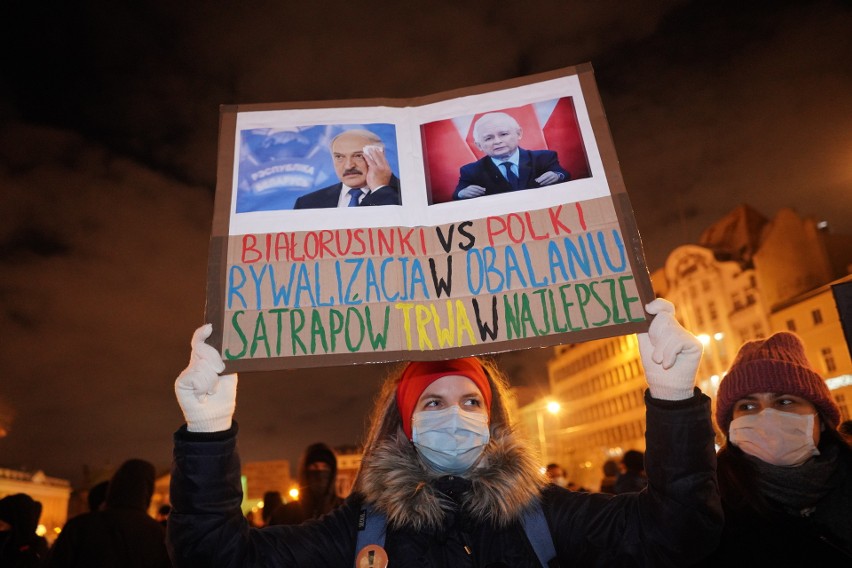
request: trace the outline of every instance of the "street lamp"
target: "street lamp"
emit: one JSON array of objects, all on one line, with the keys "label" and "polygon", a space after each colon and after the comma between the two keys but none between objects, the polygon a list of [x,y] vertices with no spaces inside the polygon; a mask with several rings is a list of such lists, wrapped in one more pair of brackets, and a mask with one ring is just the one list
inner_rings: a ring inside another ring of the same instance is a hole
[{"label": "street lamp", "polygon": [[544,414],[543,410],[545,409],[554,416],[561,410],[561,406],[559,402],[555,401],[547,401],[541,408],[537,408],[536,412],[538,431],[539,443],[541,450],[542,460],[546,466],[548,462],[547,447],[544,425]]},{"label": "street lamp", "polygon": [[710,366],[710,376],[702,387],[705,392],[711,392],[715,394],[720,380],[720,376],[724,370],[720,355],[720,351],[725,347],[722,341],[725,337],[725,333],[717,332],[712,335],[706,334],[701,334],[696,336],[699,341],[706,347],[710,356],[709,360]]}]

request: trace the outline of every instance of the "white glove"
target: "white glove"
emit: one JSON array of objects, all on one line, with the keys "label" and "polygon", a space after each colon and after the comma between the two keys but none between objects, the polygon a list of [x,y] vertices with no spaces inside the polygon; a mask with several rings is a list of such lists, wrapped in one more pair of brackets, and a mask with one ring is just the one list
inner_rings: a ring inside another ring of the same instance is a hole
[{"label": "white glove", "polygon": [[639,350],[650,391],[652,397],[663,400],[680,400],[691,398],[694,393],[695,378],[704,348],[697,338],[680,325],[674,316],[675,310],[674,305],[667,300],[659,298],[644,306],[647,312],[655,316],[650,325],[648,332],[638,334]]},{"label": "white glove", "polygon": [[219,376],[225,367],[220,354],[214,347],[208,345],[204,342],[212,334],[212,324],[205,324],[194,332],[191,342],[192,350],[189,364],[180,374],[175,383],[175,393],[185,418],[188,430],[194,432],[215,432],[227,430],[231,427],[232,418],[235,410],[236,400],[237,374]]}]

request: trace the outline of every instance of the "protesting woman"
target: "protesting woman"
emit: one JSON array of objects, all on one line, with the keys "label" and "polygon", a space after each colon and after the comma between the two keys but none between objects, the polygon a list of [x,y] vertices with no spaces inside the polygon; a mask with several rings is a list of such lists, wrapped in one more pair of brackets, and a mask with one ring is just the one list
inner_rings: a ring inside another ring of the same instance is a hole
[{"label": "protesting woman", "polygon": [[[171,495],[174,508],[169,521],[169,541],[176,566],[358,567],[363,566],[430,567],[642,566],[684,566],[696,561],[715,548],[722,522],[714,471],[715,456],[708,398],[694,388],[694,376],[701,357],[700,343],[677,323],[671,303],[658,299],[645,308],[655,317],[647,333],[639,335],[640,351],[648,382],[646,447],[648,489],[624,496],[574,492],[547,483],[531,450],[514,434],[508,413],[507,381],[492,364],[475,358],[409,363],[387,380],[375,408],[354,493],[339,507],[319,519],[296,525],[250,529],[241,513],[240,466],[236,451],[237,425],[232,420],[236,396],[236,375],[217,375],[225,369],[218,351],[204,343],[212,330],[207,324],[193,336],[191,362],[176,380],[176,393],[187,423],[176,433]],[[382,537],[377,544],[358,539],[378,523]]]}]

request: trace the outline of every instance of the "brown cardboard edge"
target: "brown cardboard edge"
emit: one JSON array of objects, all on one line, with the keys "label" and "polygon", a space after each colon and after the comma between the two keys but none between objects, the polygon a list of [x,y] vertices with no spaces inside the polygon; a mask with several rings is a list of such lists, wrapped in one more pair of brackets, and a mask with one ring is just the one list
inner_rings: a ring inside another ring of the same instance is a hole
[{"label": "brown cardboard edge", "polygon": [[206,342],[215,347],[221,354],[223,347],[223,342],[224,302],[225,273],[227,269],[227,237],[219,237],[215,236],[210,239],[209,247],[205,315],[205,322],[213,324],[212,334]]},{"label": "brown cardboard edge", "polygon": [[[578,74],[586,105],[611,193],[612,199],[622,236],[629,240],[624,244],[629,252],[628,257],[640,297],[643,305],[652,301],[655,297],[642,246],[641,238],[624,181],[612,136],[591,66],[584,66]],[[645,317],[649,325],[651,318],[646,312]]]},{"label": "brown cardboard edge", "polygon": [[230,211],[233,187],[234,150],[236,137],[236,125],[237,113],[230,107],[223,105],[220,109],[220,124],[219,143],[217,153],[217,172],[216,193],[214,204],[213,220],[211,234],[215,236],[225,236],[229,235]]},{"label": "brown cardboard edge", "polygon": [[621,173],[616,151],[600,96],[591,67],[589,67],[578,74],[582,91],[584,95],[586,108],[595,137],[610,190],[613,195],[627,192]]},{"label": "brown cardboard edge", "polygon": [[234,146],[236,134],[236,113],[231,107],[223,105],[220,109],[219,126],[219,143],[217,153],[217,177],[208,256],[208,267],[205,312],[205,322],[213,323],[213,331],[207,342],[221,352],[223,340],[223,330],[221,326],[224,316],[224,288],[226,280],[227,262],[227,248],[230,218],[230,204],[232,197],[233,186]]},{"label": "brown cardboard edge", "polygon": [[[625,246],[630,253],[628,257],[631,264],[631,273],[633,274],[639,296],[643,306],[655,299],[656,295],[654,291],[650,275],[644,255],[641,238],[627,193],[623,193],[612,197],[623,236],[630,235],[629,242],[625,242]],[[642,331],[647,331],[647,326],[653,318],[645,311],[646,325]]]}]

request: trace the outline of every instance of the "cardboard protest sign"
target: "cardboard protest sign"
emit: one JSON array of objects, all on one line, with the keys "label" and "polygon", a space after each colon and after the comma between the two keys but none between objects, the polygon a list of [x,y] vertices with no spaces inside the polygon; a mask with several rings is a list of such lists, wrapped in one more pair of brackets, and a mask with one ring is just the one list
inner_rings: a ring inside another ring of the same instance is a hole
[{"label": "cardboard protest sign", "polygon": [[585,65],[521,79],[413,99],[224,106],[221,111],[217,187],[210,252],[206,320],[215,324],[211,343],[220,349],[230,372],[407,360],[439,359],[574,342],[647,330],[643,305],[654,298],[640,241],[590,66]]}]

